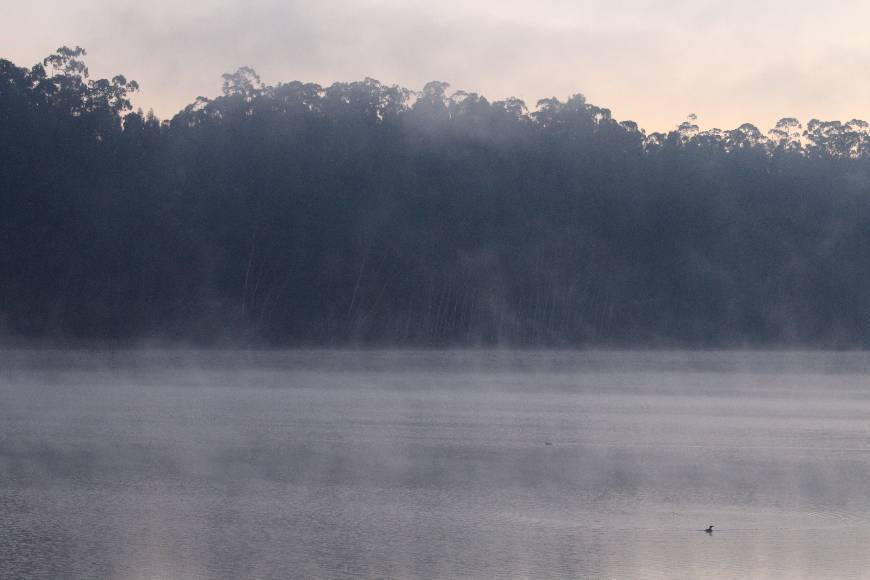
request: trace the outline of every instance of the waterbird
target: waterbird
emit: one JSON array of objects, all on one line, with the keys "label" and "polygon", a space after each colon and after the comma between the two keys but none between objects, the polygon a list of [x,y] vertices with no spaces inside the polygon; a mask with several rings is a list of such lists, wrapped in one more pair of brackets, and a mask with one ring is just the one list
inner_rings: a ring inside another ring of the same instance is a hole
[{"label": "waterbird", "polygon": [[709,527],[704,530],[705,532],[712,535],[714,526],[711,524]]}]

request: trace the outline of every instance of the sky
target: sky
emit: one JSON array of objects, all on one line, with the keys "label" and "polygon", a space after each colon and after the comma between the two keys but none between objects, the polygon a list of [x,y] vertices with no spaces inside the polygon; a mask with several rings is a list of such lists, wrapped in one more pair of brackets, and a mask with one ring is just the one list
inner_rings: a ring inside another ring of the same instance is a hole
[{"label": "sky", "polygon": [[867,40],[870,4],[864,0],[278,0],[98,0],[56,1],[2,0],[0,27],[0,57],[30,67],[62,45],[85,47],[92,76],[109,77],[121,72],[142,86],[133,103],[166,119],[200,95],[212,97],[220,93],[221,74],[251,65],[267,84],[298,80],[325,83],[371,78],[417,90],[430,80],[448,81],[453,89],[477,92],[493,100],[517,95],[531,106],[539,99],[583,93],[591,103],[610,108],[617,120],[633,119],[649,130],[668,130],[695,112],[702,128],[731,128],[748,121],[766,130],[782,117],[833,119],[870,118],[870,44]]}]

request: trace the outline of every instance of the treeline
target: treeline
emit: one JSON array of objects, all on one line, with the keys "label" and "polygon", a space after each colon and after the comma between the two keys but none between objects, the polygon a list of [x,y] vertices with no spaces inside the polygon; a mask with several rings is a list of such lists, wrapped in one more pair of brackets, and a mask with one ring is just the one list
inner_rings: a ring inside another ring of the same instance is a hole
[{"label": "treeline", "polygon": [[494,102],[435,81],[416,92],[371,80],[322,86],[297,82],[265,86],[250,68],[224,76],[223,96],[197,99],[167,122],[131,109],[130,96],[138,85],[122,76],[92,81],[83,60],[84,50],[64,48],[30,69],[0,59],[0,335],[33,339],[155,339],[272,344],[723,346],[864,346],[870,344],[870,131],[866,122],[781,121],[767,134],[748,124],[733,130],[700,131],[691,118],[669,133],[649,133],[578,96],[541,100],[533,111],[517,98]]}]

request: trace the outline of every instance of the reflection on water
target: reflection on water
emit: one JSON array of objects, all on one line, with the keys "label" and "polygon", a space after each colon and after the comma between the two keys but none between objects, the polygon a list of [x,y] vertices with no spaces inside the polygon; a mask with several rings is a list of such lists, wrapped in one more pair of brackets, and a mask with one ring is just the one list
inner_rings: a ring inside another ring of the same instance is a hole
[{"label": "reflection on water", "polygon": [[[0,578],[409,578],[864,577],[870,568],[870,357],[853,353],[294,352],[290,353],[152,352],[80,353],[11,351],[0,354]],[[699,531],[712,523],[717,527],[712,536]]]}]

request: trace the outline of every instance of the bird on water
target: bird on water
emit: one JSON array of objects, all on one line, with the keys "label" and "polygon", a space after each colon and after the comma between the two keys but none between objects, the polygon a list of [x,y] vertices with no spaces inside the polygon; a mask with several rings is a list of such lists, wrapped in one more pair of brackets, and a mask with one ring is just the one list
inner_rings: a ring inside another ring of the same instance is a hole
[{"label": "bird on water", "polygon": [[709,527],[704,530],[706,533],[711,534],[713,533],[713,528],[715,527],[711,524]]}]

